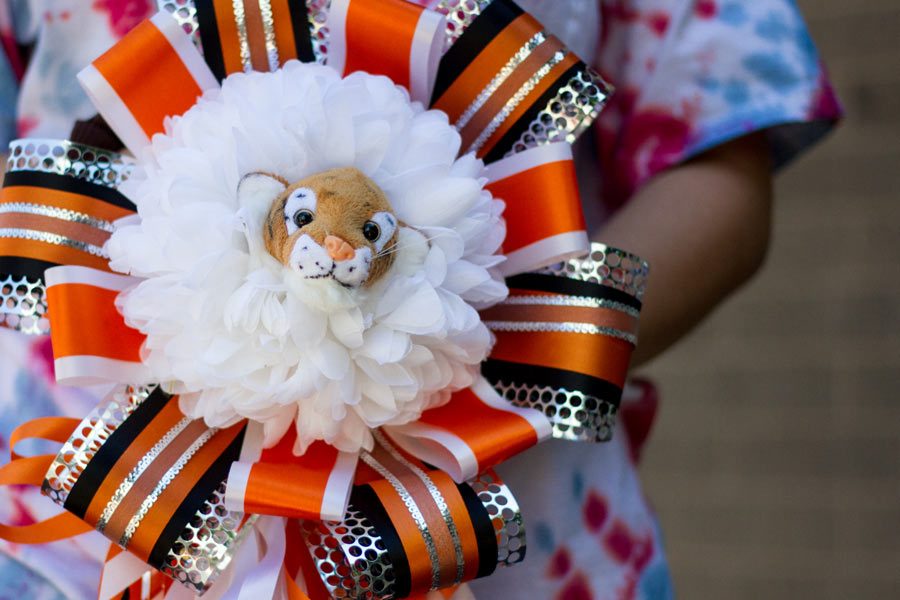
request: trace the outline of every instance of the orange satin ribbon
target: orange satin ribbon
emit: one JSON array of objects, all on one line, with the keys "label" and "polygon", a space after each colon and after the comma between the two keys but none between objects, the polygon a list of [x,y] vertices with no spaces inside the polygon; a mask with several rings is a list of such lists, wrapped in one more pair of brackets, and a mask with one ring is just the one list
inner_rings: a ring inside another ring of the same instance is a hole
[{"label": "orange satin ribbon", "polygon": [[292,26],[289,4],[292,0],[271,0],[271,5],[273,16],[275,38],[281,64],[283,65],[286,61],[298,58],[295,35]]},{"label": "orange satin ribbon", "polygon": [[233,10],[233,0],[214,0],[213,4],[225,70],[228,75],[244,71],[237,25]]},{"label": "orange satin ribbon", "polygon": [[303,456],[295,456],[292,452],[297,433],[292,429],[273,448],[263,451],[261,459],[251,466],[244,497],[244,511],[249,513],[274,514],[295,518],[316,519],[321,513],[324,496],[330,475],[338,460],[339,451],[324,442],[317,442],[311,445]]},{"label": "orange satin ribbon", "polygon": [[206,472],[240,433],[244,427],[243,422],[226,429],[220,430],[205,444],[197,452],[179,473],[177,477],[164,489],[144,518],[128,546],[128,550],[144,561],[148,560],[152,549],[172,517],[172,511],[180,505]]},{"label": "orange satin ribbon", "polygon": [[140,348],[146,337],[140,332],[127,326],[115,305],[116,298],[120,292],[85,284],[61,284],[47,288],[48,304],[54,308],[49,313],[54,354],[56,359],[72,356],[95,356],[130,362],[140,362]]},{"label": "orange satin ribbon", "polygon": [[24,423],[15,429],[10,436],[9,445],[13,461],[22,457],[15,450],[18,443],[27,439],[40,439],[62,443],[66,443],[80,423],[79,419],[60,417],[42,417]]},{"label": "orange satin ribbon", "polygon": [[16,185],[0,189],[0,203],[24,203],[35,204],[70,210],[89,215],[95,218],[106,221],[113,221],[134,214],[133,211],[84,195],[41,187],[22,185]]},{"label": "orange satin ribbon", "polygon": [[624,386],[633,347],[629,342],[608,336],[573,333],[549,332],[496,332],[497,341],[491,354],[491,359],[554,368],[584,374],[608,381],[621,388]]},{"label": "orange satin ribbon", "polygon": [[484,321],[533,322],[547,322],[562,323],[567,322],[592,324],[598,327],[609,328],[633,335],[637,334],[638,318],[618,310],[607,308],[543,305],[499,305],[479,313]]},{"label": "orange satin ribbon", "polygon": [[126,106],[148,138],[164,130],[164,122],[167,117],[182,114],[192,107],[203,91],[179,55],[152,21],[144,21],[127,34],[118,44],[97,59],[93,64]]},{"label": "orange satin ribbon", "polygon": [[506,203],[504,214],[507,224],[507,235],[503,243],[503,253],[509,253],[558,234],[585,230],[586,226],[583,215],[574,162],[570,159],[543,164],[488,184],[486,188],[496,197],[502,198]]},{"label": "orange satin ribbon", "polygon": [[[13,543],[39,544],[63,540],[92,530],[91,526],[69,513],[63,513],[36,523],[20,526],[0,525],[0,538]],[[39,456],[16,459],[0,468],[0,486],[9,485],[28,485],[40,487],[55,457],[54,455],[41,455]]]},{"label": "orange satin ribbon", "polygon": [[496,465],[538,443],[537,433],[531,423],[518,414],[493,408],[484,402],[470,389],[465,389],[453,394],[450,402],[440,407],[428,410],[421,415],[420,422],[449,431],[460,438],[467,444],[478,460],[479,471],[487,465]]},{"label": "orange satin ribbon", "polygon": [[0,238],[0,256],[14,256],[49,262],[55,264],[65,264],[89,267],[109,272],[108,259],[100,256],[96,256],[71,247],[32,240],[9,238]]},{"label": "orange satin ribbon", "polygon": [[451,123],[456,122],[466,109],[523,45],[527,41],[542,29],[540,23],[530,15],[526,13],[519,16],[491,40],[471,63],[454,81],[435,103],[432,108],[444,111],[448,114]]},{"label": "orange satin ribbon", "polygon": [[409,88],[411,83],[410,64],[410,55],[415,34],[420,18],[425,9],[408,2],[397,0],[352,0],[349,5],[345,26],[346,34],[346,60],[344,74],[361,71],[388,76],[395,84]]}]

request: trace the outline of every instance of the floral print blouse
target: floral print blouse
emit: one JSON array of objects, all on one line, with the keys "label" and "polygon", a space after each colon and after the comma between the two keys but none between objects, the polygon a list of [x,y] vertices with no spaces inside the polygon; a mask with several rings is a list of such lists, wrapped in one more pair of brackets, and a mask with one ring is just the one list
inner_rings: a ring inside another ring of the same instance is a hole
[{"label": "floral print blouse", "polygon": [[[593,64],[617,89],[595,126],[595,144],[600,176],[598,195],[584,200],[605,215],[622,205],[651,177],[702,152],[750,132],[765,131],[778,169],[822,137],[842,113],[795,1],[791,0],[523,0],[519,2],[584,58],[593,58]],[[639,483],[635,464],[655,414],[656,398],[651,384],[636,382],[628,386],[614,441],[596,446],[550,441],[510,461],[499,470],[515,491],[528,519],[529,549],[525,564],[471,585],[477,598],[606,599],[666,599],[673,594],[659,528]],[[75,119],[88,117],[94,112],[73,75],[155,9],[151,0],[7,0],[0,5],[0,143],[17,136],[66,137]],[[106,542],[89,533],[72,541],[43,546],[0,545],[0,597],[92,598]],[[91,396],[54,385],[48,340],[0,330],[0,449],[5,453],[10,430],[22,420],[48,414],[82,415]],[[36,493],[0,492],[0,520],[23,525],[51,514],[53,507]]]}]

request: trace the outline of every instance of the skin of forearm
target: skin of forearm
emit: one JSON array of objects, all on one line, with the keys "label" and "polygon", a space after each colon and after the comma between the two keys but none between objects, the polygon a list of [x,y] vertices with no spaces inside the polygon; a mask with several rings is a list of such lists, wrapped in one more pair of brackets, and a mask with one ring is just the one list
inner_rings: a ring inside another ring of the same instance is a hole
[{"label": "skin of forearm", "polygon": [[763,264],[769,243],[772,199],[772,173],[767,143],[762,135],[752,135],[731,142],[654,177],[597,233],[597,238],[610,245],[631,251],[650,262],[650,275],[642,309],[639,341],[632,360],[633,368],[644,364],[670,347],[692,329],[732,292],[752,277]]}]

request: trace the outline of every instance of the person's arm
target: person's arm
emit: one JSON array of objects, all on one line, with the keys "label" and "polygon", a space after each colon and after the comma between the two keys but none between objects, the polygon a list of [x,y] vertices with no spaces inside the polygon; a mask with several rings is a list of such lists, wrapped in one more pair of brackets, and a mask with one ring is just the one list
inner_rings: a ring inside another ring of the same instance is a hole
[{"label": "person's arm", "polygon": [[641,365],[664,351],[692,329],[728,295],[751,277],[763,264],[769,241],[772,195],[772,178],[769,150],[763,134],[754,134],[716,148],[684,164],[663,172],[651,179],[598,233],[597,238],[607,244],[629,250],[650,262],[650,275],[641,316],[639,340],[632,362],[633,366]]}]

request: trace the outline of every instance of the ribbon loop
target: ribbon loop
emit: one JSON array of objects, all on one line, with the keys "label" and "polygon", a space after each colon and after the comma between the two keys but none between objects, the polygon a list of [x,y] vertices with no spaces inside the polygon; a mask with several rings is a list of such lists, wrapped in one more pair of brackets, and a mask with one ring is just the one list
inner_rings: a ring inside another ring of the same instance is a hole
[{"label": "ribbon loop", "polygon": [[129,277],[81,267],[55,267],[46,272],[48,302],[51,318],[51,335],[53,343],[56,378],[60,382],[72,385],[87,385],[106,382],[130,382],[143,383],[151,381],[150,372],[140,359],[140,348],[145,338],[140,332],[127,326],[116,307],[116,298],[120,292],[135,285],[139,280]]},{"label": "ribbon loop", "polygon": [[66,141],[36,139],[13,141],[10,145],[10,156],[0,195],[0,324],[28,334],[44,334],[49,329],[44,271],[55,265],[77,265],[109,271],[108,257],[103,246],[113,230],[113,221],[134,214],[134,205],[115,189],[130,175],[132,164],[130,160],[118,154]]},{"label": "ribbon loop", "polygon": [[458,3],[450,0],[441,0],[436,10],[448,15],[453,27],[449,37],[457,38],[441,60],[431,107],[445,111],[462,134],[464,152],[474,152],[488,162],[537,146],[558,141],[574,142],[593,122],[611,92],[605,82],[557,39],[545,31],[540,23],[511,0],[499,0]]},{"label": "ribbon loop", "polygon": [[582,210],[571,146],[563,141],[529,149],[488,165],[485,172],[489,183],[485,186],[495,196],[507,202],[504,217],[507,222],[507,236],[502,246],[507,261],[500,265],[501,272],[508,276],[544,267],[548,265],[586,254],[591,249]]},{"label": "ribbon loop", "polygon": [[498,340],[482,371],[498,392],[514,405],[540,410],[552,422],[554,438],[603,442],[611,437],[615,414],[621,398],[632,352],[637,340],[637,324],[648,267],[639,257],[599,244],[593,244],[591,254],[587,258],[575,259],[535,272],[506,279],[512,293],[506,301],[483,312],[482,317]]},{"label": "ribbon loop", "polygon": [[391,598],[418,597],[432,590],[451,588],[471,579],[490,575],[498,565],[512,564],[524,558],[524,535],[518,506],[509,491],[493,474],[487,473],[472,482],[456,484],[444,473],[427,466],[405,454],[383,435],[376,433],[376,444],[372,452],[362,454],[365,463],[378,477],[354,487],[346,516],[339,522],[304,522],[301,528],[316,570],[331,597],[358,597]]},{"label": "ribbon loop", "polygon": [[[306,0],[187,0],[187,13],[194,13],[188,27],[197,32],[206,62],[219,81],[234,73],[254,71],[274,71],[289,60],[298,59],[304,62],[315,62],[311,34],[311,26]],[[172,6],[176,14],[186,8]]]},{"label": "ribbon loop", "polygon": [[395,83],[408,89],[413,100],[429,103],[444,43],[445,20],[441,15],[403,0],[332,0],[328,21],[330,32],[328,64],[344,76],[358,70],[388,76]]},{"label": "ribbon loop", "polygon": [[15,451],[19,443],[29,439],[38,439],[62,443],[69,439],[73,430],[79,425],[79,419],[59,417],[42,417],[23,423],[12,432],[9,442],[12,460],[23,458]]},{"label": "ribbon loop", "polygon": [[[323,442],[318,442],[309,447],[302,456],[296,456],[293,451],[297,433],[292,430],[282,438],[275,447],[263,451],[257,461],[242,453],[241,459],[230,467],[225,505],[232,510],[257,514],[308,519],[337,520],[345,513],[357,463],[357,455],[342,452]],[[245,446],[253,443],[248,435]]]},{"label": "ribbon loop", "polygon": [[107,123],[132,152],[137,155],[141,149],[149,144],[152,136],[165,130],[165,119],[185,113],[206,90],[218,87],[218,82],[187,35],[172,16],[165,12],[161,12],[149,20],[142,22],[110,49],[78,74],[79,81]]},{"label": "ribbon loop", "polygon": [[[116,391],[97,407],[77,428],[47,469],[42,488],[45,494],[72,514],[65,515],[87,530],[93,527],[140,559],[196,592],[203,593],[229,561],[245,527],[252,526],[254,519],[224,508],[225,478],[229,467],[238,457],[245,428],[243,422],[226,429],[212,429],[197,421],[186,418],[178,409],[178,399],[156,390],[130,388]],[[202,549],[202,557],[195,556],[196,548]]]},{"label": "ribbon loop", "polygon": [[[62,540],[90,531],[91,527],[71,514],[63,513],[39,522],[21,526],[0,525],[0,539],[15,543],[39,544]],[[45,472],[54,459],[52,455],[39,456],[15,459],[0,468],[0,486],[13,485],[23,485],[40,486]]]}]

